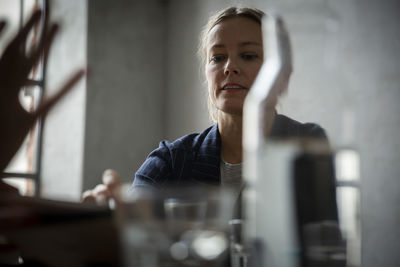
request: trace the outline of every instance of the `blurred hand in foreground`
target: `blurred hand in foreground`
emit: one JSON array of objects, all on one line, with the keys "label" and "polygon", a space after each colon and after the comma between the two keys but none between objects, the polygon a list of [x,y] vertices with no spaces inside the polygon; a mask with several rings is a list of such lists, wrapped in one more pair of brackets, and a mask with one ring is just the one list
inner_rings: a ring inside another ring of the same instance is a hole
[{"label": "blurred hand in foreground", "polygon": [[[40,20],[41,16],[41,11],[36,11],[8,45],[0,57],[0,123],[1,127],[0,136],[0,145],[1,149],[0,156],[0,167],[2,172],[4,170],[23,142],[24,139],[38,118],[43,118],[66,93],[70,91],[73,87],[83,76],[85,72],[82,68],[74,72],[55,95],[42,102],[36,110],[32,112],[26,111],[22,106],[19,100],[19,94],[22,87],[29,85],[28,77],[30,72],[42,55],[46,59],[51,46],[59,27],[56,23],[49,25],[45,20],[43,33],[38,41],[38,46],[27,53],[24,52],[24,48],[28,34]],[[6,25],[6,21],[0,21],[0,35]]]}]

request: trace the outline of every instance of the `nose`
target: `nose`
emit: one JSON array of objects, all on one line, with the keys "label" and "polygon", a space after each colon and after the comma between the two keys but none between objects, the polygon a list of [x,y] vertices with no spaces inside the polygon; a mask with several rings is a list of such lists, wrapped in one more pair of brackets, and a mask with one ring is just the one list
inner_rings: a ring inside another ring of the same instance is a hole
[{"label": "nose", "polygon": [[240,74],[240,70],[239,67],[235,61],[231,59],[228,59],[226,62],[224,69],[224,74],[227,76],[232,74],[236,74],[236,75]]}]

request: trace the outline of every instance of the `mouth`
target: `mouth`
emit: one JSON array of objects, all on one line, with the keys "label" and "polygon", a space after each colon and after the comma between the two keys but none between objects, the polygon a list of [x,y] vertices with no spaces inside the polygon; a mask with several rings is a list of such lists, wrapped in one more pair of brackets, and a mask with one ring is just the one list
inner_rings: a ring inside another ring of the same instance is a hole
[{"label": "mouth", "polygon": [[222,91],[227,90],[235,90],[233,91],[240,90],[247,90],[247,88],[238,84],[234,84],[230,83],[229,84],[225,84],[221,89]]}]

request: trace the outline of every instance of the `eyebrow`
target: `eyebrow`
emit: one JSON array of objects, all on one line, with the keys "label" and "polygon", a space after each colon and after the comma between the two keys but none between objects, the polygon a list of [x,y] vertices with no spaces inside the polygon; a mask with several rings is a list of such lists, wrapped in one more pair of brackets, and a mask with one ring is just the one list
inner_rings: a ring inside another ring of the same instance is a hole
[{"label": "eyebrow", "polygon": [[[260,43],[256,42],[246,41],[248,42],[243,42],[238,45],[241,47],[251,45],[258,46],[262,46]],[[226,46],[223,44],[216,44],[211,47],[212,48],[222,48]]]}]

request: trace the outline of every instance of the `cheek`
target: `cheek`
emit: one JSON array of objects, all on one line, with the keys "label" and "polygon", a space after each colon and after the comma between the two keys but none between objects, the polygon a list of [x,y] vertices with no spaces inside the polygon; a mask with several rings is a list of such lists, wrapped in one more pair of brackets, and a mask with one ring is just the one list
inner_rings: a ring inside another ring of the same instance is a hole
[{"label": "cheek", "polygon": [[215,106],[216,106],[217,96],[217,92],[216,88],[214,84],[210,84],[209,82],[208,87],[208,97],[210,102]]},{"label": "cheek", "polygon": [[255,66],[250,70],[249,75],[249,76],[251,80],[251,83],[252,85],[255,80],[261,68],[262,64]]},{"label": "cheek", "polygon": [[217,85],[217,78],[216,71],[214,69],[210,68],[206,68],[205,75],[206,73],[207,86],[210,94],[214,91]]}]

